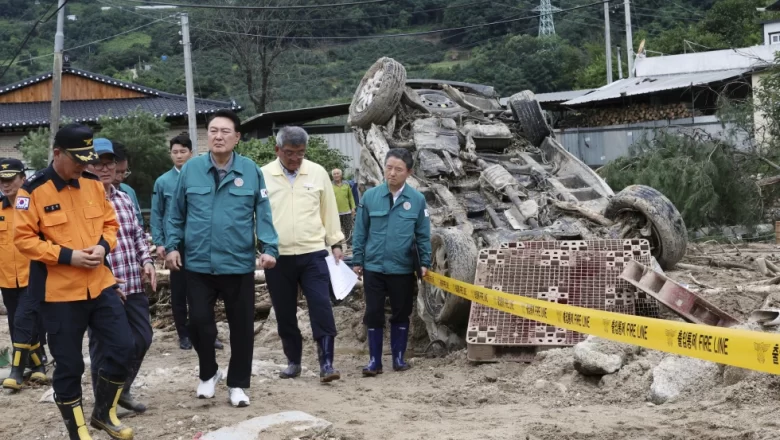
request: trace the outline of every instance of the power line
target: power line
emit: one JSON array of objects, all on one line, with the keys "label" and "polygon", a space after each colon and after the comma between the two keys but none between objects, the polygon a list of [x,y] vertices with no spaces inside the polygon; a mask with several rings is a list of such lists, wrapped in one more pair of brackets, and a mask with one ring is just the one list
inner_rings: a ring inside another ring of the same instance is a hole
[{"label": "power line", "polygon": [[49,11],[59,2],[54,1],[49,7],[40,19],[35,23],[17,49],[13,57],[9,63],[5,67],[3,71],[0,75],[0,81],[3,78],[13,64],[39,25],[49,20],[63,7],[67,4],[68,0],[64,0],[66,1],[58,8],[47,18],[45,18]]},{"label": "power line", "polygon": [[[166,20],[174,16],[170,16],[158,19],[151,22],[126,31],[97,40],[92,41],[84,44],[68,48],[63,50],[63,52],[67,52],[85,47],[105,41],[118,37],[152,25],[158,22]],[[15,64],[51,56],[55,53],[48,53],[50,54],[41,55],[16,62],[13,63]]]},{"label": "power line", "polygon": [[159,2],[139,0],[123,0],[130,2],[148,5],[171,6],[186,8],[215,9],[248,10],[278,10],[301,9],[312,9],[327,8],[349,6],[355,6],[367,4],[383,3],[391,0],[368,0],[353,2],[318,5],[297,5],[275,6],[255,6],[233,5],[188,4]]},{"label": "power line", "polygon": [[[450,28],[426,31],[392,34],[380,34],[356,36],[289,36],[253,34],[238,32],[234,32],[215,29],[191,26],[194,28],[205,31],[233,35],[260,38],[274,39],[295,40],[343,40],[366,39],[374,39],[404,37],[415,36],[428,35],[446,32],[478,28],[515,22],[527,19],[540,18],[543,14],[534,15],[479,24]],[[554,14],[576,10],[598,5],[603,5],[602,1],[552,12]]]}]

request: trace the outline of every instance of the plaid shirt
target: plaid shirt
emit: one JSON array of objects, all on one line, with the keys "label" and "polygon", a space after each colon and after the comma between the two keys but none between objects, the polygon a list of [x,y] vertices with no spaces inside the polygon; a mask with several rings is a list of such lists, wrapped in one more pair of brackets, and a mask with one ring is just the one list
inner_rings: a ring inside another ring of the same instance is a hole
[{"label": "plaid shirt", "polygon": [[138,224],[132,199],[126,194],[111,186],[108,197],[115,210],[120,227],[117,236],[117,244],[114,250],[107,257],[115,278],[126,281],[120,287],[126,295],[145,292],[142,281],[140,269],[147,263],[152,263],[144,231]]}]

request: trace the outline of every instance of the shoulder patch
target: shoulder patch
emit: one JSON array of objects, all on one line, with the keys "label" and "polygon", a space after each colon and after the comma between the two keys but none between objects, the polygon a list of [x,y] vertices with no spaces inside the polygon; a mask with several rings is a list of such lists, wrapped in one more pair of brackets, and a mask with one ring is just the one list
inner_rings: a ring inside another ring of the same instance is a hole
[{"label": "shoulder patch", "polygon": [[425,217],[429,217],[429,213],[428,209],[424,209],[424,215]]},{"label": "shoulder patch", "polygon": [[260,190],[260,194],[262,198],[268,198],[268,190],[264,188]]},{"label": "shoulder patch", "polygon": [[27,197],[20,196],[16,198],[16,203],[15,208],[21,210],[28,210],[29,208],[30,203],[30,199],[31,198]]},{"label": "shoulder patch", "polygon": [[49,177],[47,176],[46,169],[37,172],[33,175],[26,179],[22,186],[22,187],[27,193],[32,194],[33,190],[39,187],[48,181]]}]

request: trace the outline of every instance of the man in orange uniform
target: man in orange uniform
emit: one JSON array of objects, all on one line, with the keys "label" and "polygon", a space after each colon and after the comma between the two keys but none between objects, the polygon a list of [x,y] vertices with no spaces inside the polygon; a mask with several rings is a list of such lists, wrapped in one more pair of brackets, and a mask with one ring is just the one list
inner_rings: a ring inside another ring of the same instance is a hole
[{"label": "man in orange uniform", "polygon": [[121,424],[116,415],[116,406],[126,378],[133,350],[132,334],[122,302],[116,288],[117,284],[105,258],[116,245],[119,225],[101,182],[93,175],[85,173],[86,166],[99,160],[92,145],[93,135],[91,128],[77,124],[69,124],[57,132],[54,143],[54,158],[51,165],[27,180],[19,191],[15,205],[15,245],[22,254],[31,260],[29,291],[43,301],[41,310],[52,353],[57,362],[53,378],[55,399],[63,417],[71,440],[91,440],[83,415],[81,380],[84,370],[82,343],[85,331],[90,327],[103,348],[103,360],[96,389],[95,403],[90,422],[93,427],[104,431],[113,439],[133,440],[133,430]]},{"label": "man in orange uniform", "polygon": [[43,359],[43,351],[39,337],[40,318],[39,313],[39,303],[27,291],[30,260],[21,255],[14,245],[14,206],[18,191],[24,181],[24,164],[16,159],[5,159],[0,162],[0,188],[4,194],[0,199],[0,287],[2,291],[3,301],[7,308],[10,333],[14,348],[11,373],[3,382],[3,388],[19,391],[22,387],[24,371],[29,357],[32,362],[32,371],[31,380],[39,382],[47,381]]}]

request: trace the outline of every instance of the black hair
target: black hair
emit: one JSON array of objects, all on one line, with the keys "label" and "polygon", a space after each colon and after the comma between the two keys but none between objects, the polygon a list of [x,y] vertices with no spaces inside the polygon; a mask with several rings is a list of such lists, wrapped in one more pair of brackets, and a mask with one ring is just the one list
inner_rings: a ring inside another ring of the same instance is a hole
[{"label": "black hair", "polygon": [[169,149],[171,149],[175,145],[181,145],[185,147],[192,152],[192,142],[188,134],[182,133],[175,137],[170,140]]},{"label": "black hair", "polygon": [[113,147],[116,162],[121,162],[129,160],[126,148],[124,144],[118,141],[111,140]]},{"label": "black hair", "polygon": [[228,109],[221,109],[216,111],[210,120],[209,123],[216,118],[220,117],[229,119],[233,122],[235,131],[240,133],[240,129],[241,123],[240,118],[232,111]]},{"label": "black hair", "polygon": [[385,163],[386,163],[388,159],[392,157],[401,160],[406,164],[407,170],[412,170],[414,163],[413,157],[411,153],[407,149],[401,148],[396,148],[388,151],[386,156]]}]

